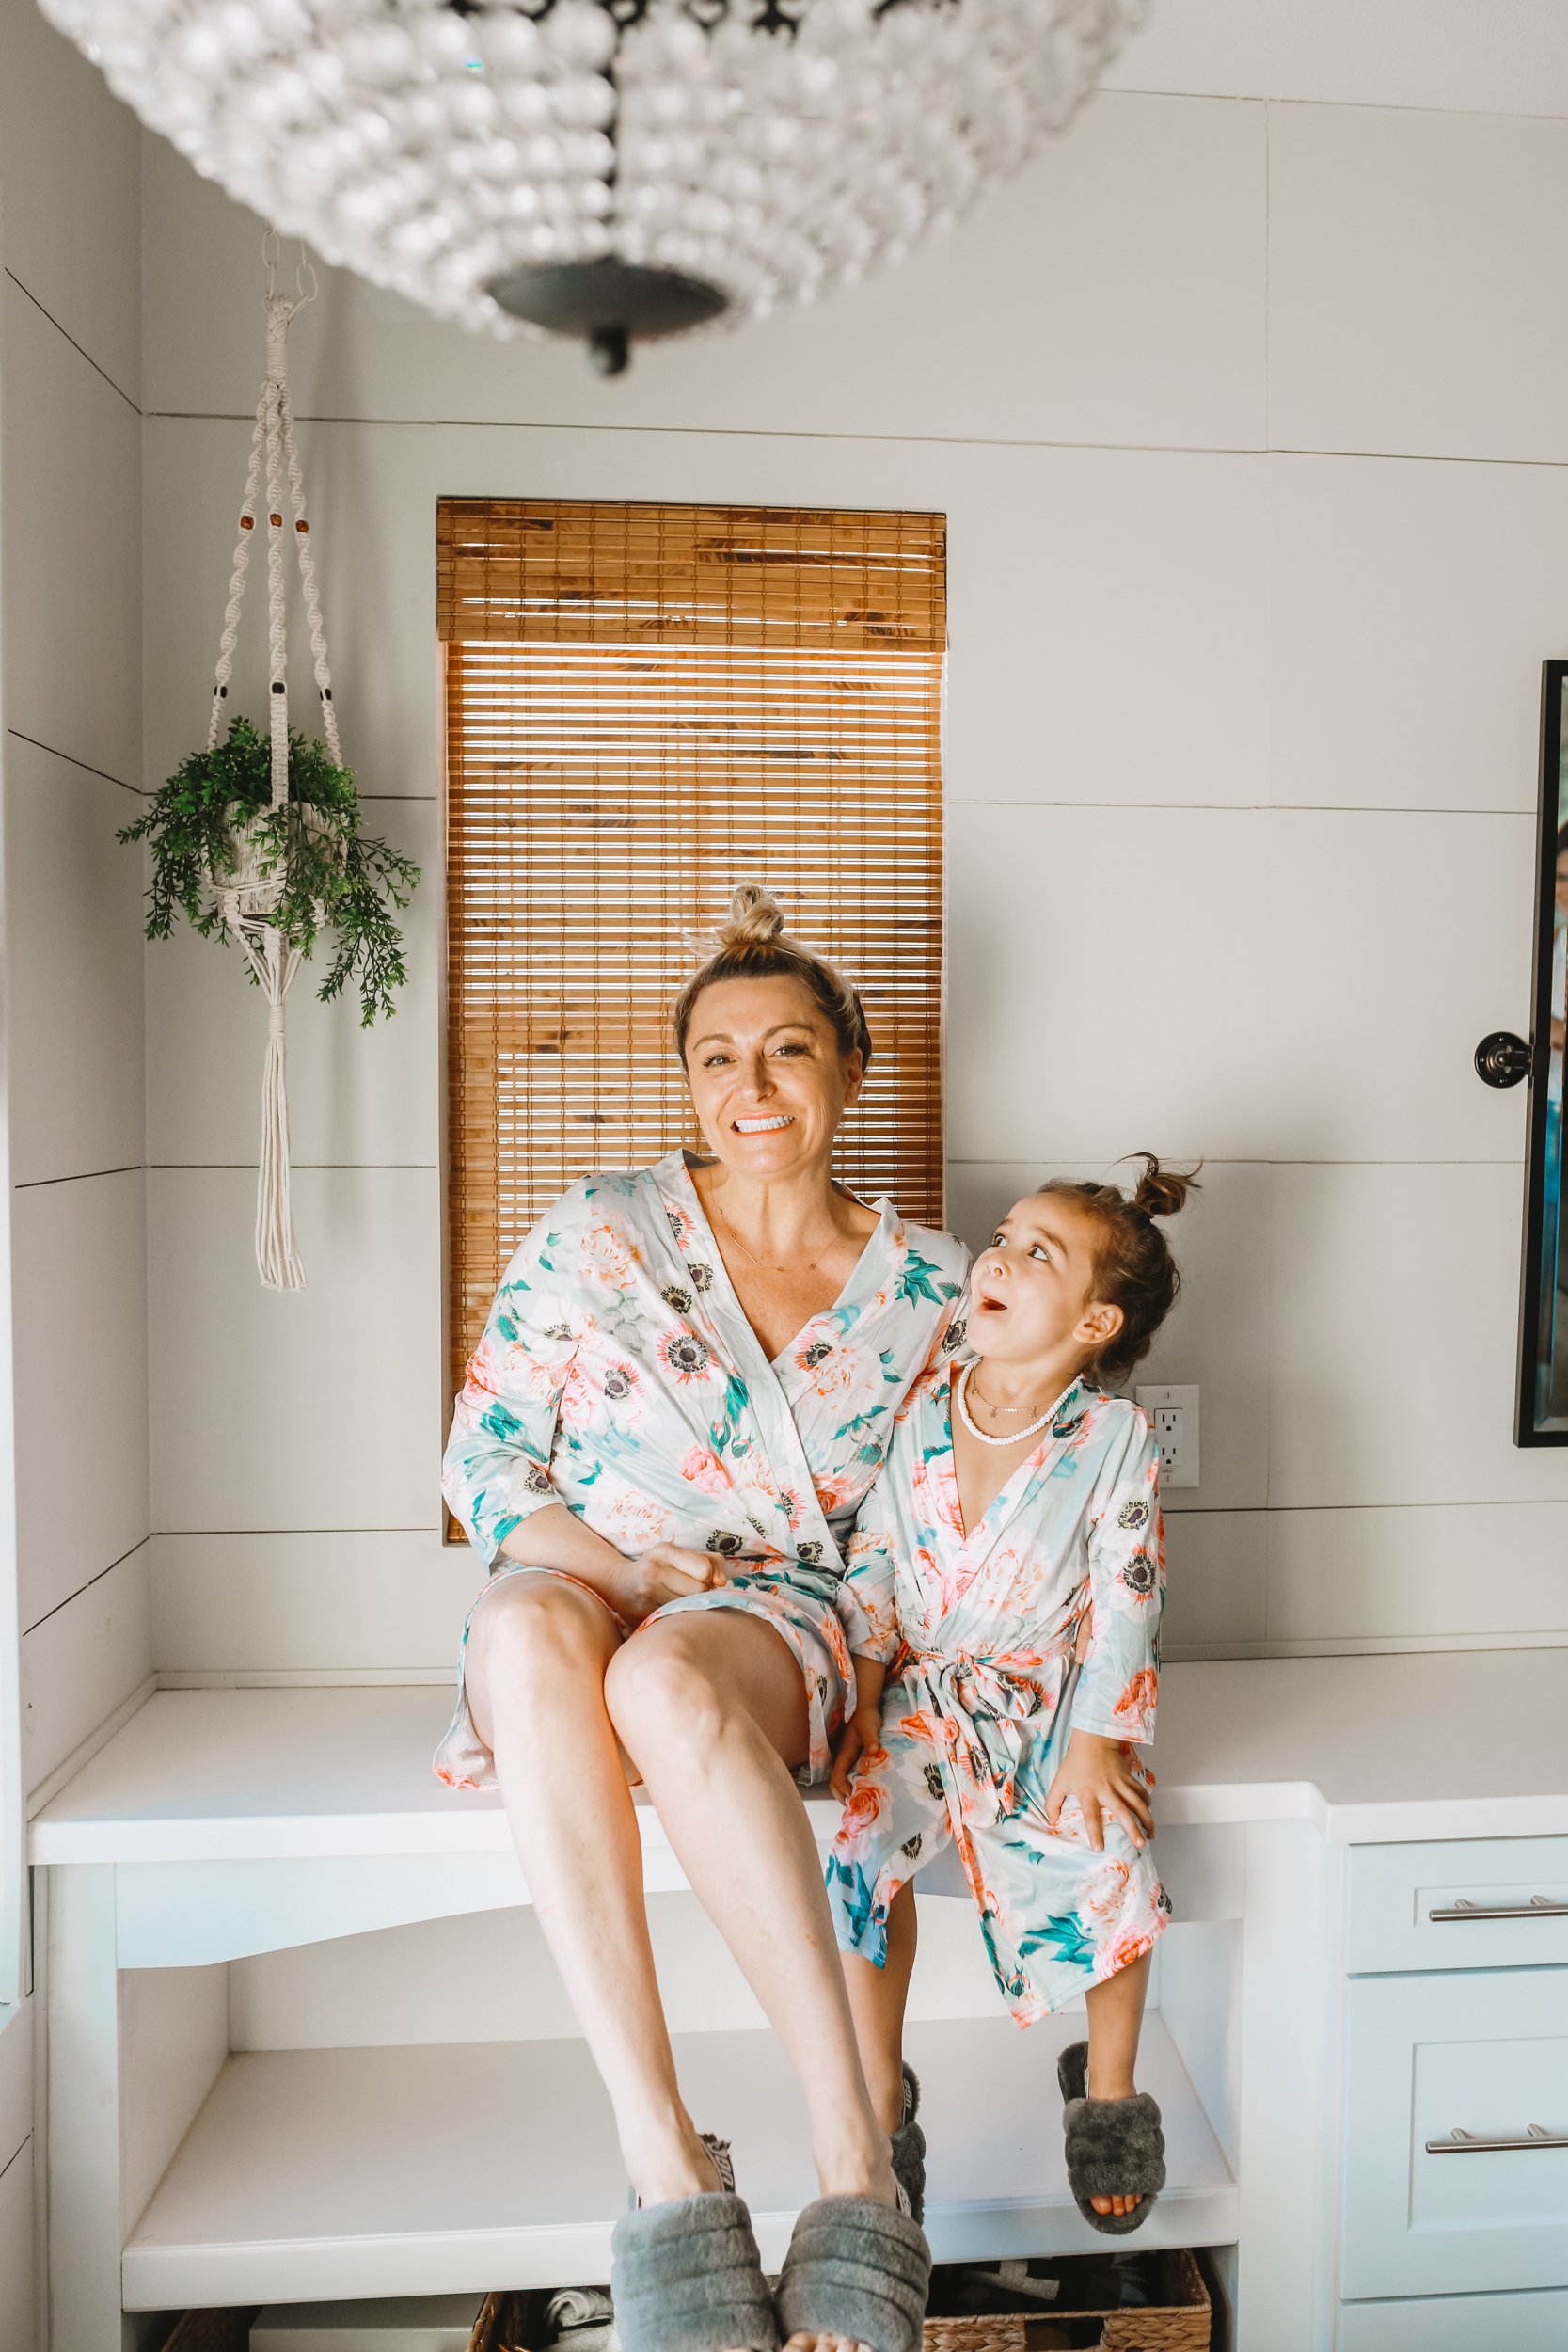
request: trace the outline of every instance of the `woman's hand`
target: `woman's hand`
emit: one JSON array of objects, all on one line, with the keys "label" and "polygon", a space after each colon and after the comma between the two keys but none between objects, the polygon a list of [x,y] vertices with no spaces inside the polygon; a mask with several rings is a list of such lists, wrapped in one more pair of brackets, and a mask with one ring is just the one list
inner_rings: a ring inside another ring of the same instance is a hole
[{"label": "woman's hand", "polygon": [[1077,1798],[1088,1841],[1094,1851],[1103,1851],[1105,1823],[1115,1820],[1135,1847],[1142,1848],[1154,1834],[1153,1817],[1146,1788],[1134,1772],[1131,1751],[1125,1742],[1077,1729],[1070,1736],[1067,1754],[1047,1795],[1045,1813],[1047,1827],[1056,1836],[1061,1809],[1069,1795]]},{"label": "woman's hand", "polygon": [[728,1580],[720,1557],[662,1541],[641,1553],[624,1560],[612,1577],[607,1597],[626,1625],[635,1627],[668,1602],[723,1586]]},{"label": "woman's hand", "polygon": [[833,1764],[830,1778],[830,1790],[841,1802],[847,1802],[851,1777],[857,1762],[863,1754],[878,1752],[880,1748],[880,1710],[879,1706],[859,1707],[847,1717],[835,1747]]}]

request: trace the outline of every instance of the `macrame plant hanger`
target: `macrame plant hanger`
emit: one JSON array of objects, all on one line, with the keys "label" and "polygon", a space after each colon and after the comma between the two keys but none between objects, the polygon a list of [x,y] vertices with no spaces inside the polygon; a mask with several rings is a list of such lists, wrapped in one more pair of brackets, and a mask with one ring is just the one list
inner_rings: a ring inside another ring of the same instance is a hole
[{"label": "macrame plant hanger", "polygon": [[[263,474],[266,493],[271,813],[289,804],[289,755],[284,485],[286,479],[326,749],[335,766],[342,764],[287,379],[286,335],[293,315],[317,295],[316,274],[302,251],[293,297],[276,291],[278,240],[270,230],[261,243],[265,272],[266,368],[259,399],[211,710],[207,749],[215,749],[230,682]],[[298,1291],[306,1284],[293,1228],[285,1044],[285,1000],[301,961],[299,950],[287,945],[275,918],[285,882],[280,852],[257,837],[254,822],[234,835],[235,869],[213,880],[215,898],[225,922],[237,937],[268,1007],[255,1248],[261,1282],[270,1291]],[[294,812],[298,823],[309,824],[309,812],[301,803]]]}]

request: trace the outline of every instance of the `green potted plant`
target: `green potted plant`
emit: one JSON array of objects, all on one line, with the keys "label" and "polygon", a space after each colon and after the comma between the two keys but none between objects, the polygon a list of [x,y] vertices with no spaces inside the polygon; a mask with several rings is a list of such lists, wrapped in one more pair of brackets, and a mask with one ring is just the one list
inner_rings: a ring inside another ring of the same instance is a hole
[{"label": "green potted plant", "polygon": [[263,920],[276,929],[284,954],[310,960],[324,930],[331,935],[331,960],[317,993],[325,1002],[356,988],[363,1026],[394,1011],[393,993],[406,978],[401,932],[393,911],[404,909],[420,877],[419,866],[360,832],[358,797],[350,770],[334,762],[325,746],[292,733],[288,742],[288,800],[273,807],[270,744],[245,717],[236,716],[225,742],[191,755],[157,792],[144,814],[119,833],[121,843],[148,842],[151,860],[145,932],[150,941],[168,939],[182,914],[201,935],[245,946],[252,981],[261,980],[245,930]]}]

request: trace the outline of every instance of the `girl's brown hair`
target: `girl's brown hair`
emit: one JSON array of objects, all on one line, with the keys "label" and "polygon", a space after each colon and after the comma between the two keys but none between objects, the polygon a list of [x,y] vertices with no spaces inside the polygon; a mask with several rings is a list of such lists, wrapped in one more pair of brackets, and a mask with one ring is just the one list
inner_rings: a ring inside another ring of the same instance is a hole
[{"label": "girl's brown hair", "polygon": [[1130,1195],[1113,1184],[1050,1179],[1040,1186],[1041,1193],[1072,1199],[1088,1212],[1097,1230],[1091,1296],[1097,1301],[1122,1309],[1123,1326],[1086,1369],[1108,1386],[1123,1383],[1145,1355],[1180,1293],[1180,1277],[1165,1238],[1152,1220],[1176,1215],[1196,1184],[1197,1168],[1184,1173],[1163,1168],[1154,1154],[1143,1153],[1144,1170]]},{"label": "girl's brown hair", "polygon": [[734,891],[729,920],[719,930],[706,960],[683,989],[673,1009],[672,1023],[676,1049],[684,1065],[690,1022],[697,1000],[703,990],[720,981],[783,977],[797,978],[805,986],[832,1026],[841,1053],[847,1057],[858,1050],[868,1068],[873,1044],[860,997],[832,965],[786,935],[784,914],[776,899],[758,884],[744,884]]}]

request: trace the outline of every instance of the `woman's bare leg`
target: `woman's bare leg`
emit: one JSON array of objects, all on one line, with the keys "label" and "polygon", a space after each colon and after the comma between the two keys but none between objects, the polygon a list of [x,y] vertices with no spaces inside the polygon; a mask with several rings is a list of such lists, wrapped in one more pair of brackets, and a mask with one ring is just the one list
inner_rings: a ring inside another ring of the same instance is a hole
[{"label": "woman's bare leg", "polygon": [[790,1771],[807,1753],[807,1716],[800,1669],[782,1637],[763,1620],[730,1609],[683,1613],[646,1627],[614,1657],[606,1678],[606,1696],[614,1726],[641,1772],[689,1882],[726,1941],[785,2049],[807,2098],[816,2167],[823,2193],[869,2195],[892,2206],[896,2197],[888,2142],[866,2093],[815,1838]]},{"label": "woman's bare leg", "polygon": [[637,2193],[648,2203],[713,2189],[714,2170],[680,2098],[648,1933],[641,1841],[624,1764],[605,1704],[605,1675],[622,1642],[610,1613],[584,1592],[547,1575],[522,1571],[489,1588],[473,1618],[467,1653],[466,1686],[476,1730],[493,1754],[509,1822],[535,1910],[613,2106],[621,2149]]},{"label": "woman's bare leg", "polygon": [[843,1972],[862,2063],[874,2109],[884,2131],[891,2135],[903,2122],[903,2024],[918,1939],[913,1883],[905,1883],[888,1908],[886,1963],[879,1968],[856,1954],[842,1954]]},{"label": "woman's bare leg", "polygon": [[[1089,1988],[1085,1998],[1089,2023],[1089,2049],[1086,2090],[1092,2098],[1113,2100],[1133,2096],[1135,2089],[1134,2070],[1152,1953],[1145,1952],[1137,1961]],[[1123,2214],[1132,2211],[1143,2201],[1140,2194],[1092,2198],[1096,2212]]]}]

